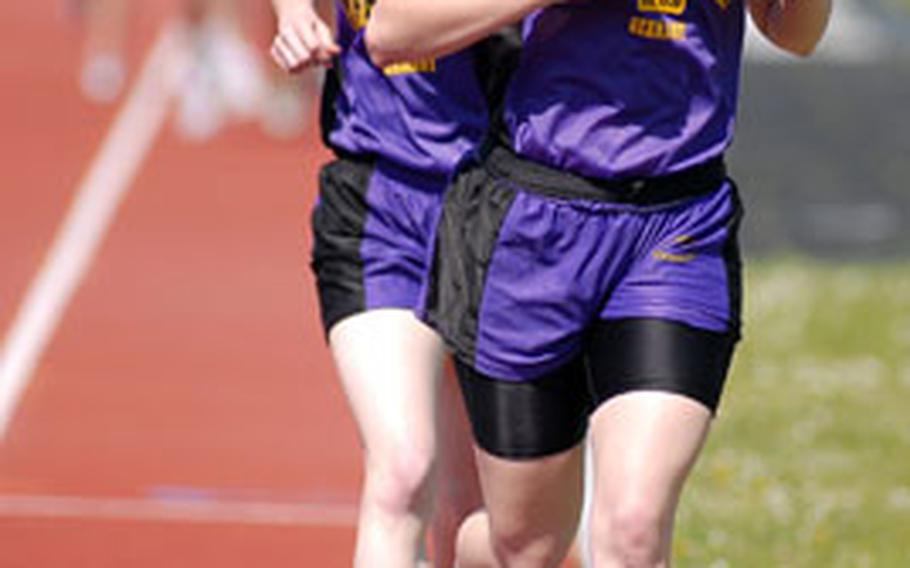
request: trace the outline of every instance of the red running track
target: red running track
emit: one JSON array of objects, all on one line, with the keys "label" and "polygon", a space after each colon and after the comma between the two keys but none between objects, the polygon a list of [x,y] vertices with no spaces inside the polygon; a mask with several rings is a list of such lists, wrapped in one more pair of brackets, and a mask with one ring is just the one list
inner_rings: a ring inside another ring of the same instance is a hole
[{"label": "red running track", "polygon": [[[232,128],[203,146],[185,142],[168,129],[159,137],[41,357],[0,448],[0,567],[55,567],[346,566],[353,540],[352,514],[359,477],[357,440],[332,372],[317,322],[313,287],[305,264],[309,245],[306,222],[313,197],[314,170],[325,157],[313,130],[303,142],[276,143],[253,126]],[[0,205],[0,329],[5,336],[67,210],[74,193],[111,124],[118,106],[100,107],[83,102],[77,91],[80,35],[73,25],[60,17],[55,2],[5,2],[0,5],[0,114],[3,173]],[[173,2],[141,4],[130,48],[131,67],[135,69]]]}]

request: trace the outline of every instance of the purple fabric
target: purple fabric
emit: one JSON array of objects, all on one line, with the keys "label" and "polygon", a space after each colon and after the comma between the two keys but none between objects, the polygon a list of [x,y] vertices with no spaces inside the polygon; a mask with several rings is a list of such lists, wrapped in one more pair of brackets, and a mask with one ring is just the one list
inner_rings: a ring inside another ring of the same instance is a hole
[{"label": "purple fabric", "polygon": [[487,123],[487,111],[470,52],[465,51],[434,61],[432,71],[387,74],[371,64],[363,42],[363,28],[357,25],[356,18],[349,18],[342,2],[336,2],[339,42],[343,50],[340,58],[341,90],[335,102],[336,123],[329,140],[336,146],[351,152],[373,154],[402,165],[447,176],[462,157],[479,142],[485,131]]},{"label": "purple fabric", "polygon": [[[736,0],[582,0],[537,12],[525,21],[525,49],[507,96],[505,118],[514,148],[520,155],[556,167],[594,177],[654,176],[679,171],[720,154],[731,142],[735,116],[744,23],[743,2]],[[683,34],[676,38],[652,36],[670,30]],[[678,15],[667,13],[666,7],[676,5],[683,11]]]},{"label": "purple fabric", "polygon": [[368,215],[364,224],[360,250],[362,262],[366,309],[389,308],[417,309],[430,261],[432,239],[440,211],[445,180],[439,178],[419,175],[384,161],[377,161],[366,195]]},{"label": "purple fabric", "polygon": [[724,246],[729,236],[728,226],[736,213],[731,186],[726,184],[715,192],[681,204],[639,208],[601,202],[554,199],[519,191],[501,227],[486,278],[480,309],[476,341],[475,368],[482,373],[508,380],[530,379],[556,368],[580,351],[583,332],[591,322],[604,319],[641,317],[667,319],[714,331],[729,331],[731,318]]}]

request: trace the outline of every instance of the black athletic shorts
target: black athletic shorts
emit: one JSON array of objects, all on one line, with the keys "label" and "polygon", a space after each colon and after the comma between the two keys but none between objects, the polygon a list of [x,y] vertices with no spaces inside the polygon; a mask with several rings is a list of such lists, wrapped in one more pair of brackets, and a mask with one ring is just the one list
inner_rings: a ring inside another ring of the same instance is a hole
[{"label": "black athletic shorts", "polygon": [[417,309],[423,290],[430,260],[432,237],[439,213],[446,180],[442,177],[421,175],[381,161],[340,158],[323,167],[319,176],[319,197],[312,214],[313,245],[311,266],[316,277],[323,325],[326,333],[342,319],[371,309],[384,308]]},{"label": "black athletic shorts", "polygon": [[742,211],[735,186],[727,177],[720,158],[667,177],[624,182],[593,181],[524,160],[499,146],[462,171],[446,194],[423,316],[445,339],[455,355],[476,438],[488,452],[505,457],[535,457],[569,449],[583,437],[589,412],[614,395],[635,390],[663,390],[687,396],[715,410],[739,333],[741,293],[738,229]]}]

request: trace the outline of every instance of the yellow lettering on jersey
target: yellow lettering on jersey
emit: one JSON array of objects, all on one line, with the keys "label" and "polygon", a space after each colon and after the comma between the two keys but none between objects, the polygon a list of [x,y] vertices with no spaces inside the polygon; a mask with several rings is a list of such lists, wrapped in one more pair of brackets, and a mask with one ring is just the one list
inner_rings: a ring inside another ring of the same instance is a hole
[{"label": "yellow lettering on jersey", "polygon": [[731,0],[715,0],[716,4],[722,8],[724,10],[725,10],[729,7]]},{"label": "yellow lettering on jersey", "polygon": [[680,15],[685,11],[687,4],[687,0],[637,0],[638,10],[647,13],[659,13],[675,15]]},{"label": "yellow lettering on jersey", "polygon": [[368,18],[375,0],[344,0],[344,11],[349,23],[355,31],[358,31],[367,25]]},{"label": "yellow lettering on jersey", "polygon": [[633,16],[629,22],[628,30],[630,34],[648,39],[671,40],[680,40],[686,38],[687,28],[687,23],[670,20],[662,20]]},{"label": "yellow lettering on jersey", "polygon": [[403,62],[390,65],[383,68],[383,71],[387,76],[411,73],[431,73],[436,71],[436,59],[423,59],[417,61]]}]

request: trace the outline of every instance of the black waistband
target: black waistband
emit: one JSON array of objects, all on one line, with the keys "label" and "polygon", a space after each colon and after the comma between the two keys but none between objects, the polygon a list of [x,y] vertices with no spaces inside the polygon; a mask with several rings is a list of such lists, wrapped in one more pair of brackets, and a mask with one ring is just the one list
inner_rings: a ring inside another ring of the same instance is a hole
[{"label": "black waistband", "polygon": [[723,158],[719,157],[675,173],[654,177],[636,177],[617,179],[590,178],[553,168],[516,155],[511,149],[501,145],[496,145],[489,149],[484,160],[485,167],[493,176],[508,178],[527,190],[558,198],[577,198],[640,205],[651,205],[671,202],[699,195],[716,190],[726,180],[726,170]]}]

